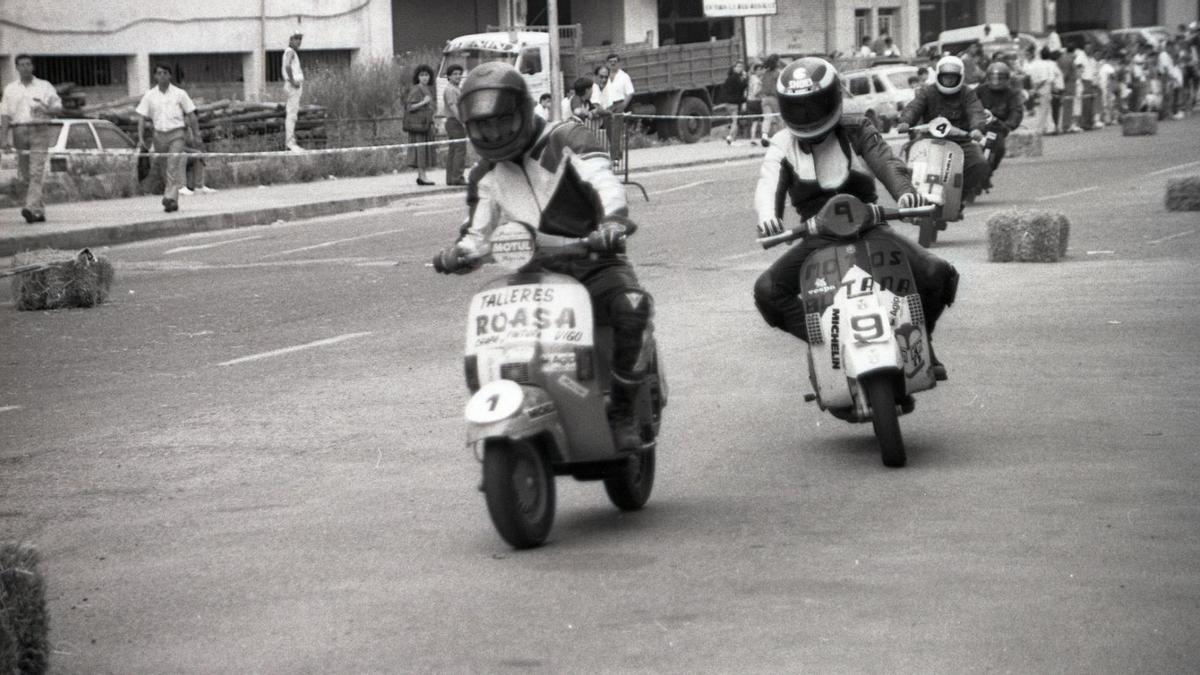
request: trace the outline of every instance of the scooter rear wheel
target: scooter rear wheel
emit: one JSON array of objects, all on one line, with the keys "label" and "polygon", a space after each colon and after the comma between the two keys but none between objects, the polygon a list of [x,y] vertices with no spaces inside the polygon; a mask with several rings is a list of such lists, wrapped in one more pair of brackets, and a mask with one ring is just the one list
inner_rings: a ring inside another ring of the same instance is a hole
[{"label": "scooter rear wheel", "polygon": [[526,440],[508,443],[489,443],[485,449],[483,466],[485,499],[490,517],[500,536],[513,547],[519,549],[537,547],[544,543],[552,526],[556,503],[555,483],[552,470],[542,450]]},{"label": "scooter rear wheel", "polygon": [[622,511],[636,511],[641,509],[648,500],[653,487],[655,472],[655,450],[648,450],[630,455],[626,460],[618,475],[604,480],[605,489],[610,501]]},{"label": "scooter rear wheel", "polygon": [[882,462],[886,466],[896,468],[905,466],[906,454],[899,424],[894,383],[890,376],[883,374],[867,377],[863,384],[872,413],[872,421],[876,437],[880,446]]}]

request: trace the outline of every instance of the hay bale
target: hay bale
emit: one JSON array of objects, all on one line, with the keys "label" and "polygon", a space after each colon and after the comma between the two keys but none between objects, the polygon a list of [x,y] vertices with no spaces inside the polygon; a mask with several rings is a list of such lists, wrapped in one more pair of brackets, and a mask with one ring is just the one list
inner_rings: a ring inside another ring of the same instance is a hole
[{"label": "hay bale", "polygon": [[1200,210],[1200,176],[1189,176],[1180,178],[1172,178],[1168,180],[1166,194],[1166,208],[1170,211],[1195,211]]},{"label": "hay bale", "polygon": [[13,279],[12,286],[18,310],[39,310],[75,307],[91,307],[102,303],[107,299],[114,277],[113,266],[105,259],[96,257],[87,248],[74,255],[67,252],[47,249],[17,254],[14,258]]},{"label": "hay bale", "polygon": [[35,548],[6,542],[0,549],[0,673],[45,673],[49,662],[49,622],[45,600],[45,582],[37,567],[39,558]]},{"label": "hay bale", "polygon": [[1121,118],[1122,132],[1123,136],[1154,135],[1157,133],[1157,127],[1158,119],[1156,113],[1127,113]]},{"label": "hay bale", "polygon": [[1055,262],[1066,255],[1070,227],[1068,219],[1060,212],[1012,208],[993,214],[987,222],[989,262]]},{"label": "hay bale", "polygon": [[1008,135],[1005,146],[1007,157],[1040,157],[1043,153],[1043,140],[1041,134],[1024,128],[1019,128]]}]

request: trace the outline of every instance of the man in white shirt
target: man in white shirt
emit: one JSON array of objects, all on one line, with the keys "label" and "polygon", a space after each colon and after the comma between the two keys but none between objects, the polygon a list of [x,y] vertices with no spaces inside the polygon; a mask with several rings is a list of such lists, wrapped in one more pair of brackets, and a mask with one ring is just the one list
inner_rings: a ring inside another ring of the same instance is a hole
[{"label": "man in white shirt", "polygon": [[[63,104],[54,87],[47,81],[35,77],[32,57],[26,54],[18,54],[14,60],[20,78],[5,87],[0,105],[0,147],[11,147],[21,153],[18,158],[18,174],[28,185],[22,216],[30,224],[45,221],[42,187],[47,161],[46,150],[50,142],[48,136],[52,128],[47,123],[50,118],[61,113]],[[8,132],[12,129],[12,144],[8,143]]]},{"label": "man in white shirt", "polygon": [[1035,131],[1040,134],[1050,134],[1055,133],[1055,126],[1052,116],[1051,104],[1052,94],[1055,88],[1063,86],[1063,77],[1048,48],[1043,48],[1040,53],[1040,58],[1031,61],[1027,66],[1025,71],[1030,79],[1032,94],[1036,102],[1036,121],[1034,125]]},{"label": "man in white shirt", "polygon": [[287,95],[285,125],[285,148],[292,151],[302,151],[295,138],[295,128],[303,87],[304,77],[298,52],[303,38],[302,33],[297,32],[290,36],[288,48],[284,51],[282,59],[282,72],[285,82],[285,88]]},{"label": "man in white shirt", "polygon": [[145,120],[150,120],[154,126],[153,146],[155,152],[168,153],[164,196],[162,202],[166,212],[177,211],[179,190],[184,184],[184,174],[186,159],[184,152],[189,133],[198,141],[201,137],[195,112],[196,107],[187,92],[171,84],[172,73],[169,66],[160,64],[155,69],[156,86],[150,89],[142,98],[136,109],[138,116],[138,141],[140,146],[145,146],[144,131]]}]

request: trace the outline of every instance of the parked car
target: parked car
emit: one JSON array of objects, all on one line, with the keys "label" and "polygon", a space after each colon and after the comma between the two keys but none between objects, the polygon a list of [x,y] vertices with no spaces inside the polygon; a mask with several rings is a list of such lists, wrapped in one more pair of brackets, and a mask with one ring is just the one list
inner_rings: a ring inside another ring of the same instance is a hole
[{"label": "parked car", "polygon": [[1072,46],[1078,49],[1082,49],[1090,45],[1096,53],[1103,53],[1113,41],[1107,31],[1094,29],[1088,30],[1067,31],[1060,34],[1060,39],[1064,47]]},{"label": "parked car", "polygon": [[848,71],[842,75],[848,94],[844,103],[844,110],[849,113],[865,114],[883,133],[890,131],[897,121],[900,111],[915,97],[915,90],[908,82],[910,78],[916,77],[918,68],[910,65],[884,65],[865,69]]},{"label": "parked car", "polygon": [[1113,41],[1128,44],[1147,44],[1160,47],[1171,39],[1171,32],[1163,26],[1144,26],[1138,27],[1118,29],[1109,31],[1109,35]]},{"label": "parked car", "polygon": [[[48,140],[48,148],[50,152],[48,168],[50,172],[68,172],[82,174],[95,174],[126,170],[129,166],[135,166],[138,152],[135,142],[112,122],[96,119],[56,119],[46,123],[52,128]],[[6,153],[0,171],[10,180],[16,176],[16,155]],[[104,154],[92,152],[103,149]]]}]

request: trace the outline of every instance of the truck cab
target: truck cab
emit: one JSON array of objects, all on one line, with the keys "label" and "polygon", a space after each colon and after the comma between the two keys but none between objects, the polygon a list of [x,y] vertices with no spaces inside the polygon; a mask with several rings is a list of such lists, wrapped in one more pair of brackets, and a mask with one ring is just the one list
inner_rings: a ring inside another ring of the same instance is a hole
[{"label": "truck cab", "polygon": [[452,65],[461,65],[464,70],[464,78],[476,66],[482,63],[500,61],[514,66],[524,76],[534,101],[538,100],[542,94],[550,92],[549,65],[549,35],[543,32],[523,31],[510,31],[473,34],[461,36],[447,42],[436,77],[438,102],[436,114],[440,116],[443,109],[444,92],[447,84],[446,71]]}]

